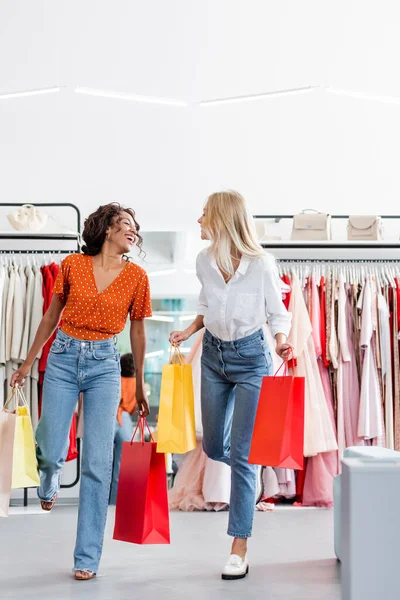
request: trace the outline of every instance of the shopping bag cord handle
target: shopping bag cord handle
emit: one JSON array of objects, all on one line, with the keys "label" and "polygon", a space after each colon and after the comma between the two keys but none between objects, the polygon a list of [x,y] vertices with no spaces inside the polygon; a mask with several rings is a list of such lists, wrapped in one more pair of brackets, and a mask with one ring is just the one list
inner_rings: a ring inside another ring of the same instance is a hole
[{"label": "shopping bag cord handle", "polygon": [[143,446],[144,444],[144,424],[146,424],[148,430],[150,435],[151,440],[154,444],[154,439],[151,431],[147,421],[146,417],[139,416],[138,422],[131,439],[131,445],[134,441],[134,438],[138,429],[140,428],[141,438],[141,442]]}]

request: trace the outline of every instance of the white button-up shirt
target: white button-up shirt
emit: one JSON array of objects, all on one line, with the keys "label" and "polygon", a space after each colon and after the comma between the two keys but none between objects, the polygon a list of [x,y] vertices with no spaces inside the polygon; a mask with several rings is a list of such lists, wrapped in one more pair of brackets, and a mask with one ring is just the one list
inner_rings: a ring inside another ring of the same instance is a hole
[{"label": "white button-up shirt", "polygon": [[204,316],[204,324],[211,334],[224,341],[233,341],[251,335],[262,327],[267,321],[270,325],[273,337],[278,333],[289,334],[291,323],[291,315],[286,309],[283,303],[280,281],[274,258],[270,256],[251,258],[243,256],[235,274],[230,281],[226,284],[214,258],[206,248],[198,255],[196,265],[197,276],[202,286],[199,299],[198,314]]}]

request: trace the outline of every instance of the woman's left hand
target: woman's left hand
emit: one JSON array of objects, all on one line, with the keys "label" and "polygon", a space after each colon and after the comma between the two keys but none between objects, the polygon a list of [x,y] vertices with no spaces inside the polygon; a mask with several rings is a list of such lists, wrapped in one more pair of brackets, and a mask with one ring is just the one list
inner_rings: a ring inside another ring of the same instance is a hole
[{"label": "woman's left hand", "polygon": [[138,390],[137,388],[136,392],[137,410],[140,416],[145,418],[150,414],[150,410],[147,398],[146,392],[143,390]]},{"label": "woman's left hand", "polygon": [[284,360],[288,360],[291,356],[293,348],[290,344],[286,343],[281,343],[283,344],[277,344],[275,351],[278,355],[278,356]]}]

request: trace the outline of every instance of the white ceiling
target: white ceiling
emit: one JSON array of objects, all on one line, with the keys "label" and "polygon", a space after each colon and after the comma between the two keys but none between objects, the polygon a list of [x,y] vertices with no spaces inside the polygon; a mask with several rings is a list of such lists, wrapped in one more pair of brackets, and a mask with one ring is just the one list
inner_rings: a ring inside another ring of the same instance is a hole
[{"label": "white ceiling", "polygon": [[[400,104],[334,95],[320,89],[309,93],[212,106],[196,106],[197,101],[257,94],[306,86],[323,85],[371,94],[400,97],[400,79],[396,76],[400,44],[400,6],[393,0],[376,3],[359,0],[338,0],[333,4],[318,0],[201,0],[112,0],[69,0],[2,0],[0,7],[0,94],[63,85],[60,93],[24,98],[0,99],[0,194],[2,201],[75,201],[84,215],[106,201],[118,200],[134,207],[145,230],[194,230],[205,196],[219,187],[236,187],[247,196],[253,212],[293,212],[307,206],[343,213],[349,211],[390,212],[400,193],[397,174],[399,159]],[[74,94],[75,86],[188,101],[189,107],[164,106]]]}]

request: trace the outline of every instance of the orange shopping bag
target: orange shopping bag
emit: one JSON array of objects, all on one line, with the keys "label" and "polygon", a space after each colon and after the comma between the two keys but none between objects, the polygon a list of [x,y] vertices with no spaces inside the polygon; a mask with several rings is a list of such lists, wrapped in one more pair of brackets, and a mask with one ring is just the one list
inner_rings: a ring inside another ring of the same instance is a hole
[{"label": "orange shopping bag", "polygon": [[[302,470],[304,466],[304,400],[305,378],[285,375],[277,376],[278,371],[273,377],[264,377],[260,393],[260,397],[255,422],[248,462],[252,464]],[[285,363],[285,373],[288,368]]]}]

